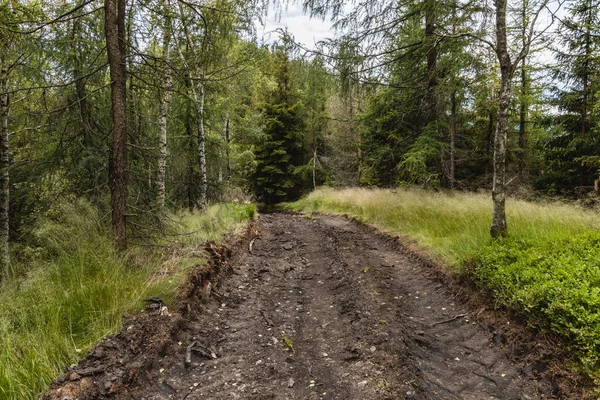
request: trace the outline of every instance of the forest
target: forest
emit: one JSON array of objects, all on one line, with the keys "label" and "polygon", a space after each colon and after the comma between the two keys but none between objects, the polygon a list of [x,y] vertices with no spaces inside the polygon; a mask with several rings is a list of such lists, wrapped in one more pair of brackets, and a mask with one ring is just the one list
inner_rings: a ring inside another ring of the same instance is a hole
[{"label": "forest", "polygon": [[[594,380],[600,379],[599,301],[597,273],[590,272],[598,253],[597,221],[600,169],[600,0],[379,0],[306,0],[299,2],[307,15],[331,23],[332,38],[313,44],[299,43],[288,29],[279,29],[276,40],[266,42],[257,34],[269,13],[283,13],[291,3],[254,0],[0,0],[0,299],[12,307],[0,313],[0,398],[28,398],[45,390],[63,366],[76,363],[94,343],[120,328],[121,315],[138,308],[140,300],[153,295],[174,296],[197,258],[198,243],[213,240],[256,217],[255,203],[266,210],[283,207],[294,211],[345,213],[421,240],[425,247],[510,309],[540,318],[538,326],[573,341],[581,367]],[[561,310],[552,302],[563,287],[539,288],[552,272],[528,272],[527,277],[509,278],[504,266],[519,274],[546,255],[552,263],[582,266],[556,276],[556,281],[567,282],[566,274],[582,285]],[[395,208],[394,201],[412,203],[416,208],[403,210],[422,219],[384,213]],[[555,239],[569,252],[586,254],[580,262],[554,253]],[[35,348],[35,332],[51,332],[48,347]],[[455,219],[468,220],[472,225],[444,224]],[[37,314],[27,310],[29,304],[40,304]],[[357,192],[329,191],[343,188],[359,188]],[[469,239],[452,235],[470,230]],[[89,311],[104,315],[99,323]],[[519,214],[512,202],[530,215]],[[385,197],[401,191],[395,201]],[[520,229],[531,229],[523,239]]]}]

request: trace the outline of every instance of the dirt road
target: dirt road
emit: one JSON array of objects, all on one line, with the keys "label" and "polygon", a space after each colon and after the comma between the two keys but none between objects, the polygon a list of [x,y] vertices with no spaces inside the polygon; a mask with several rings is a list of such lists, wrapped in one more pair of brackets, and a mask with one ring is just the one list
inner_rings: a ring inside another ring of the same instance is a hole
[{"label": "dirt road", "polygon": [[[79,367],[65,375],[46,399],[69,395],[74,399],[110,398],[155,400],[162,399],[354,399],[539,399],[560,397],[549,380],[538,376],[545,368],[538,360],[530,366],[516,358],[515,346],[506,345],[501,332],[475,320],[464,304],[424,266],[398,251],[392,241],[344,218],[319,215],[312,218],[291,214],[268,214],[261,217],[259,238],[253,241],[252,253],[245,251],[232,260],[233,272],[206,304],[182,317],[155,316],[149,329],[145,320],[134,320],[126,331],[98,347]],[[107,367],[109,358],[116,364]]]}]

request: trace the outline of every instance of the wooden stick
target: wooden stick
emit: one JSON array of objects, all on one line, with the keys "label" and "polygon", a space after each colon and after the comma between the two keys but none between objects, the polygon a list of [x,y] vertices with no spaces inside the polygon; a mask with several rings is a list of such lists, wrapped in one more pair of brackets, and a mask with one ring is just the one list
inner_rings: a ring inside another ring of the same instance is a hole
[{"label": "wooden stick", "polygon": [[435,327],[435,326],[451,322],[460,318],[467,316],[467,314],[459,314],[449,319],[438,322],[432,324],[431,327]]},{"label": "wooden stick", "polygon": [[195,346],[197,342],[195,340],[194,342],[187,346],[185,358],[185,365],[188,366],[191,364],[191,355],[193,347]]}]

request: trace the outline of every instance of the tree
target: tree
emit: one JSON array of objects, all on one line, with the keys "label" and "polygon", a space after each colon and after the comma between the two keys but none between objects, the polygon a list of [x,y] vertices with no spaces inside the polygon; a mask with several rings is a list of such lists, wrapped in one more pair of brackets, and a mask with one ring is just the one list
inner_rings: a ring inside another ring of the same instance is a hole
[{"label": "tree", "polygon": [[300,134],[302,127],[299,112],[300,103],[293,96],[293,90],[290,85],[290,62],[287,54],[283,49],[278,49],[273,56],[273,63],[274,77],[277,87],[272,92],[265,108],[264,113],[266,124],[264,133],[256,147],[256,170],[252,178],[254,191],[258,199],[268,205],[295,198],[301,193],[295,169],[303,164],[302,146],[300,140]]},{"label": "tree", "polygon": [[506,149],[509,126],[509,114],[512,97],[512,81],[516,68],[528,55],[533,41],[538,37],[534,30],[539,14],[548,5],[548,0],[541,1],[533,17],[529,27],[529,31],[518,54],[513,60],[509,52],[507,28],[507,0],[495,0],[496,39],[494,45],[500,67],[501,84],[498,96],[499,101],[496,130],[494,138],[494,153],[493,164],[494,168],[492,192],[493,207],[492,222],[490,230],[492,238],[504,237],[508,234],[506,218]]},{"label": "tree", "polygon": [[10,164],[9,155],[9,136],[8,132],[9,104],[8,69],[8,61],[7,61],[10,43],[6,40],[6,36],[0,40],[0,262],[4,274],[10,263],[9,242],[9,199],[10,195],[9,180],[9,168]]},{"label": "tree", "polygon": [[126,102],[127,98],[126,79],[126,43],[125,20],[126,0],[105,0],[105,28],[106,46],[109,64],[111,84],[112,125],[112,143],[109,167],[109,185],[111,194],[112,214],[112,223],[114,234],[115,247],[120,251],[124,251],[127,247],[126,206],[127,196],[127,111]]},{"label": "tree", "polygon": [[553,89],[556,95],[554,103],[560,112],[552,120],[554,127],[552,135],[546,140],[542,149],[546,168],[542,172],[539,183],[543,187],[552,186],[556,192],[567,194],[582,194],[587,186],[591,188],[600,168],[597,158],[600,150],[598,131],[598,92],[600,88],[600,60],[597,55],[600,50],[600,18],[597,12],[600,2],[596,0],[581,0],[572,2],[567,15],[561,22],[559,33],[559,45],[554,49],[558,62],[554,70],[554,76],[560,83]]},{"label": "tree", "polygon": [[157,174],[156,184],[157,188],[157,202],[160,210],[164,212],[166,193],[166,178],[167,156],[167,127],[169,107],[171,102],[172,92],[172,82],[171,71],[169,63],[171,31],[170,0],[163,0],[163,7],[164,17],[162,47],[163,69],[163,77],[162,92],[160,96],[159,127],[159,138],[158,142],[159,152]]}]

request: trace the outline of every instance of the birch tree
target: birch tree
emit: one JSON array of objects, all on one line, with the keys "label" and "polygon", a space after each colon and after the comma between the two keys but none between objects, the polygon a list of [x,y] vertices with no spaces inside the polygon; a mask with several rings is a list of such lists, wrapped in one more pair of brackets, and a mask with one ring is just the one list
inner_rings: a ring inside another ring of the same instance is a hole
[{"label": "birch tree", "polygon": [[541,34],[535,32],[536,23],[541,12],[547,7],[549,0],[544,0],[539,3],[530,23],[521,48],[516,56],[512,57],[509,51],[509,45],[507,29],[507,0],[495,0],[495,29],[495,43],[490,44],[494,47],[499,62],[501,78],[501,86],[498,94],[499,98],[496,129],[494,138],[493,175],[492,197],[493,205],[492,223],[490,230],[493,239],[508,235],[506,216],[506,149],[508,136],[510,115],[510,107],[512,99],[512,85],[514,74],[518,66],[529,54],[532,42]]},{"label": "birch tree", "polygon": [[10,45],[5,35],[0,41],[0,263],[2,267],[3,274],[10,264],[9,241],[9,199],[10,195],[9,184],[9,137],[8,130],[9,108],[8,64],[7,60]]},{"label": "birch tree", "polygon": [[[200,186],[199,197],[197,201],[197,206],[201,212],[205,212],[207,205],[207,194],[208,182],[206,160],[206,137],[204,121],[205,86],[205,67],[201,59],[202,53],[196,48],[196,42],[192,39],[189,26],[189,18],[186,14],[183,7],[180,2],[179,6],[180,18],[183,30],[186,48],[191,55],[191,62],[189,62],[181,50],[181,46],[178,46],[180,56],[189,77],[189,84],[190,94],[195,107],[196,115],[197,151],[197,160],[199,168],[200,178]],[[205,25],[207,23],[203,18]]]},{"label": "birch tree", "polygon": [[159,138],[158,142],[159,152],[156,184],[157,188],[157,200],[159,209],[163,212],[165,207],[166,189],[167,148],[167,126],[168,116],[172,95],[172,80],[171,71],[169,63],[170,49],[171,31],[170,0],[163,0],[164,23],[163,28],[162,51],[163,65],[162,88],[160,99],[159,122]]}]

